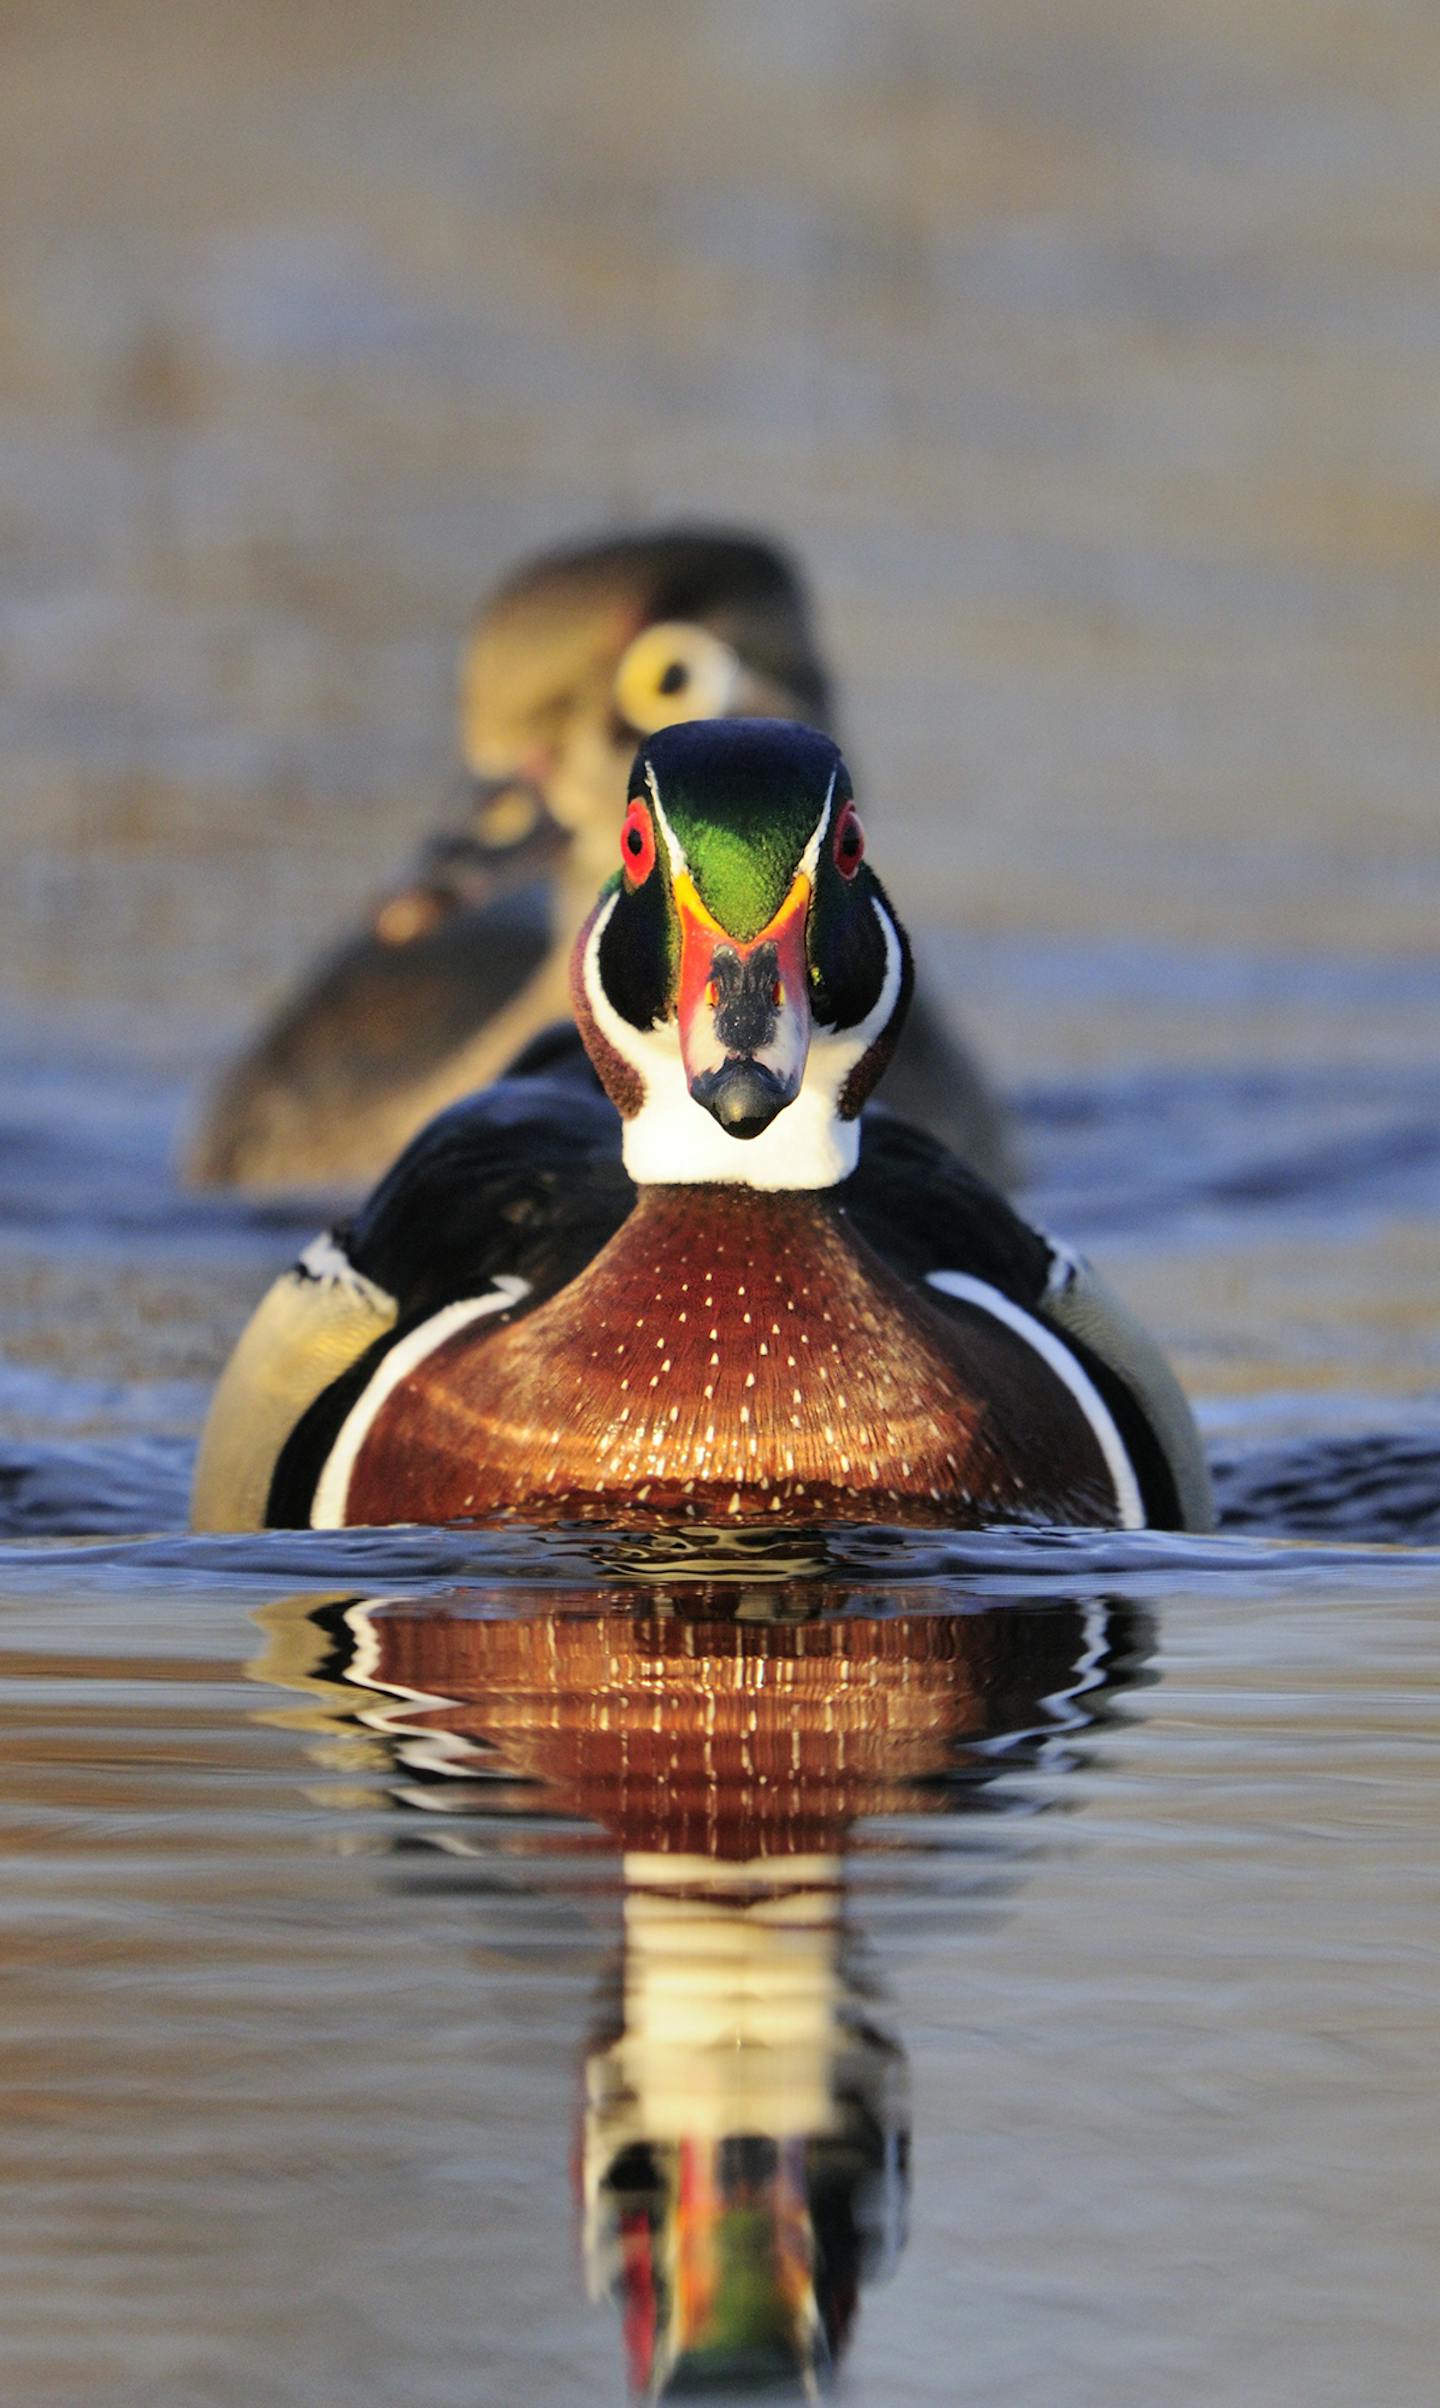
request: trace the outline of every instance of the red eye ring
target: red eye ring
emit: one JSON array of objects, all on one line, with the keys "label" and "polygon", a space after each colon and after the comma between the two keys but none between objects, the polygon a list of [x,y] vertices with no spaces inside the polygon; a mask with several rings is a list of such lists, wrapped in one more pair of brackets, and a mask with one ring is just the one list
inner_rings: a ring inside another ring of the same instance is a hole
[{"label": "red eye ring", "polygon": [[844,879],[851,880],[856,874],[865,853],[865,839],[863,829],[853,801],[846,801],[836,824],[832,850],[835,865]]},{"label": "red eye ring", "polygon": [[627,882],[632,888],[642,885],[648,878],[654,867],[656,856],[654,831],[649,812],[641,800],[634,798],[630,802],[621,831],[621,859]]}]

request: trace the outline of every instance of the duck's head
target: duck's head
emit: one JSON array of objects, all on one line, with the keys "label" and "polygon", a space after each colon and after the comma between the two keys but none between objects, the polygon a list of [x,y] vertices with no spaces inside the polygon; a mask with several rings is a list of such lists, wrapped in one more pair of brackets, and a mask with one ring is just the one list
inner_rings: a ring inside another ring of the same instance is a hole
[{"label": "duck's head", "polygon": [[599,1076],[623,1117],[625,1166],[639,1183],[726,1182],[771,1190],[826,1188],[847,1176],[857,1162],[859,1110],[895,1048],[912,979],[909,944],[871,867],[846,765],[831,738],[809,728],[769,719],[694,722],[665,729],[640,746],[619,840],[620,863],[576,942],[572,979],[577,1020]]},{"label": "duck's head", "polygon": [[468,819],[435,848],[422,880],[382,904],[380,934],[401,942],[449,905],[485,890],[505,859],[547,868],[557,850],[570,846],[578,876],[592,885],[637,741],[684,719],[763,713],[828,723],[829,692],[803,584],[790,561],[767,542],[730,530],[678,528],[567,547],[526,564],[496,591],[478,613],[461,660],[459,739],[471,785]]}]

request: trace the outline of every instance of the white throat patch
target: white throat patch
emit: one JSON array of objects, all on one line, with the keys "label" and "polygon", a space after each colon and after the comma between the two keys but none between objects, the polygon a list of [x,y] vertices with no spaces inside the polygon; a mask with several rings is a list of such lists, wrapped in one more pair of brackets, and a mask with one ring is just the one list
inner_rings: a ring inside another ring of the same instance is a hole
[{"label": "white throat patch", "polygon": [[747,1185],[768,1192],[821,1189],[837,1184],[855,1170],[859,1148],[859,1121],[839,1118],[838,1101],[851,1074],[888,1023],[898,1005],[903,977],[903,951],[892,919],[882,904],[874,903],[886,941],[886,970],[878,1000],[863,1023],[842,1031],[814,1025],[803,1081],[795,1098],[756,1138],[733,1138],[689,1093],[675,1017],[649,1030],[639,1030],[617,1013],[604,992],[599,969],[599,945],[619,897],[617,892],[596,915],[582,962],[585,993],[601,1036],[638,1074],[645,1094],[640,1110],[623,1123],[623,1160],[636,1184],[718,1183]]}]

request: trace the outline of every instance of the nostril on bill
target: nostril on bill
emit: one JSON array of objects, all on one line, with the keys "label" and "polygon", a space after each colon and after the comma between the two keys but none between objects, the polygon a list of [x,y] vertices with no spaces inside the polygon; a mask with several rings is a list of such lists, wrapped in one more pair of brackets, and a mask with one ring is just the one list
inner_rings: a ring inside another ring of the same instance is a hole
[{"label": "nostril on bill", "polygon": [[773,1039],[781,987],[777,946],[769,941],[743,959],[730,947],[718,946],[711,962],[711,984],[716,989],[715,1034],[730,1054],[755,1054]]}]

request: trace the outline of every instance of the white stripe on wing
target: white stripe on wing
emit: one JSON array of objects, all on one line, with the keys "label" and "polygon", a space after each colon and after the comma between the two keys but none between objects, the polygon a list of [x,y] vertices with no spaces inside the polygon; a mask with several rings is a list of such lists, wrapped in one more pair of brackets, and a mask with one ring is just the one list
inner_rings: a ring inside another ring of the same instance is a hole
[{"label": "white stripe on wing", "polygon": [[497,1275],[494,1290],[478,1298],[460,1300],[443,1308],[401,1339],[384,1355],[374,1375],[346,1417],[317,1482],[309,1523],[314,1528],[343,1528],[349,1484],[358,1454],[382,1406],[401,1382],[440,1345],[476,1320],[510,1309],[530,1293],[531,1283],[515,1275]]},{"label": "white stripe on wing", "polygon": [[1145,1527],[1145,1515],[1137,1478],[1114,1419],[1090,1377],[1059,1336],[990,1284],[964,1273],[943,1270],[927,1273],[927,1285],[985,1312],[1010,1329],[1036,1352],[1071,1394],[1093,1432],[1111,1478],[1122,1528],[1137,1529]]}]

